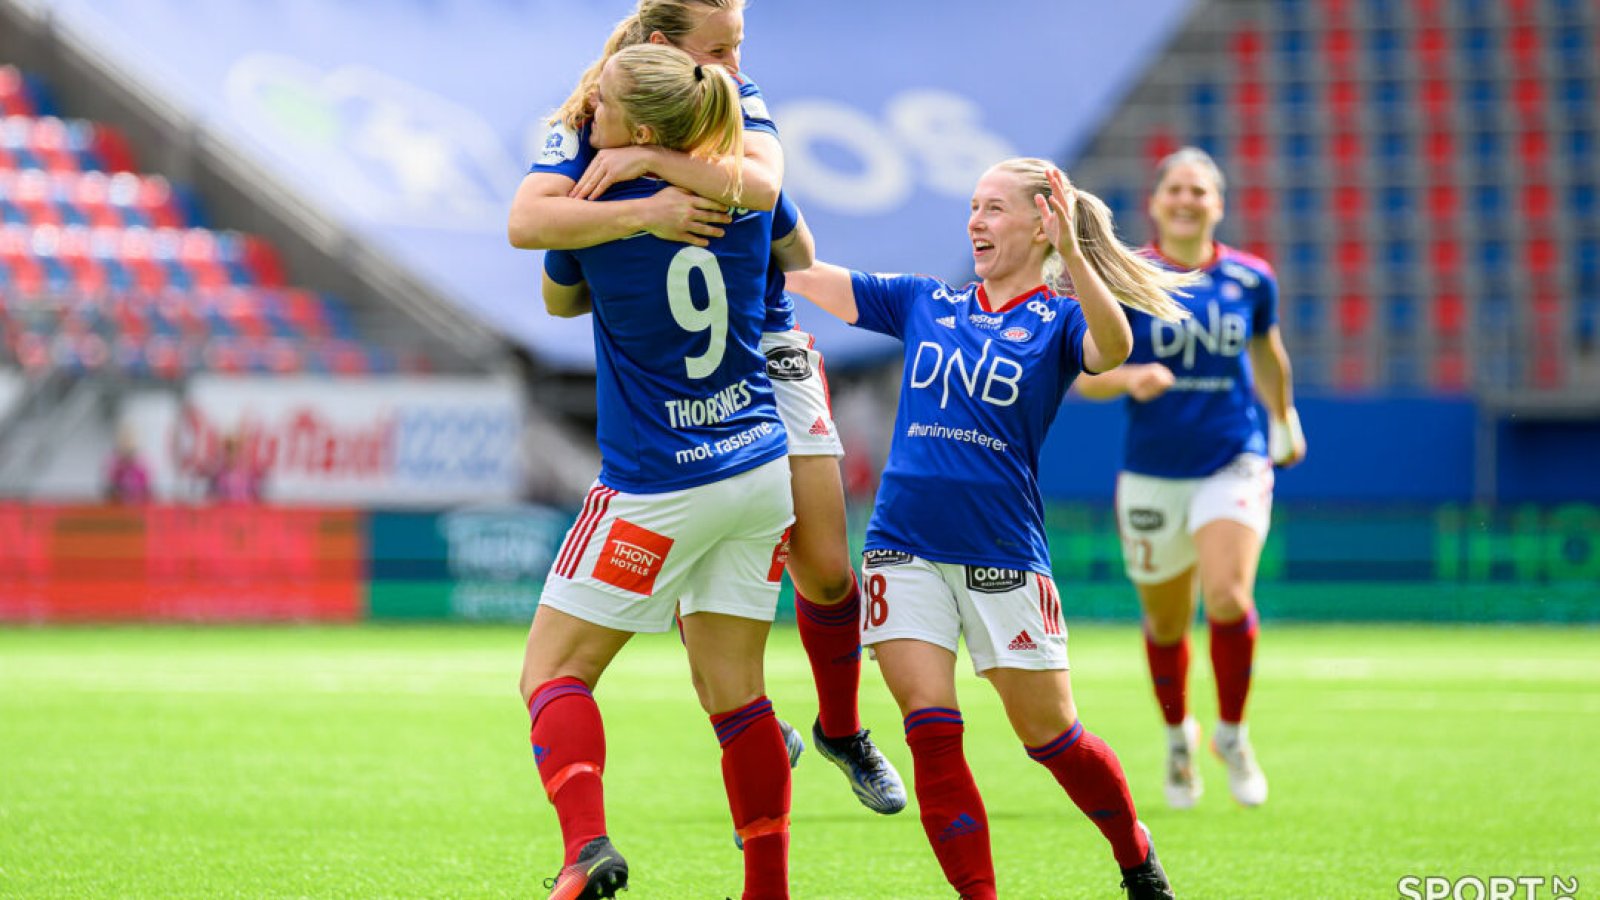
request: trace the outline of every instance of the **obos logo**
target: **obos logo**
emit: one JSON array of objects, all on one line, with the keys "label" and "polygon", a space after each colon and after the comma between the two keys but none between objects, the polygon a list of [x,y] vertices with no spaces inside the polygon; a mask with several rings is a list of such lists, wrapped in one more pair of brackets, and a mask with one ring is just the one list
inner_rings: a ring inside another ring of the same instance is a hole
[{"label": "obos logo", "polygon": [[978,566],[966,566],[966,584],[968,589],[979,593],[994,594],[1003,593],[1022,588],[1026,582],[1026,573],[1020,570]]},{"label": "obos logo", "polygon": [[1129,525],[1136,531],[1154,531],[1160,529],[1164,524],[1165,519],[1163,511],[1146,508],[1134,508],[1129,511],[1128,517]]},{"label": "obos logo", "polygon": [[912,554],[901,551],[886,549],[874,549],[865,551],[864,556],[864,568],[868,569],[909,564],[913,558]]},{"label": "obos logo", "polygon": [[1022,343],[1028,341],[1032,336],[1032,332],[1022,327],[1012,327],[1006,329],[1000,333],[1000,337],[1005,340],[1016,343]]},{"label": "obos logo", "polygon": [[769,377],[777,380],[793,382],[803,381],[811,376],[812,372],[808,353],[804,349],[793,347],[777,347],[766,352],[766,369]]}]

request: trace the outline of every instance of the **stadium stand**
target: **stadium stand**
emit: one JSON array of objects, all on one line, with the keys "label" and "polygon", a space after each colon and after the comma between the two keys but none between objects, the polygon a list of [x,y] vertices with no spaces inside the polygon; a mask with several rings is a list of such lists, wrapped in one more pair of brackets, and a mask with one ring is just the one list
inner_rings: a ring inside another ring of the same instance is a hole
[{"label": "stadium stand", "polygon": [[115,372],[140,378],[175,379],[200,372],[264,374],[310,373],[348,375],[429,371],[430,361],[417,354],[400,355],[361,336],[339,299],[285,285],[284,267],[276,249],[261,237],[207,227],[197,202],[160,175],[139,174],[125,139],[113,126],[59,116],[44,84],[8,64],[0,70],[0,266],[0,331],[6,356],[26,372]]},{"label": "stadium stand", "polygon": [[1179,144],[1194,143],[1213,153],[1233,180],[1223,238],[1276,263],[1284,289],[1281,314],[1302,387],[1346,394],[1593,395],[1600,366],[1600,217],[1595,214],[1600,165],[1594,155],[1600,63],[1594,51],[1600,8],[1591,3],[1439,3],[1434,0],[1230,0],[1199,4],[1184,31],[1073,168],[1077,180],[1104,195],[1133,240],[1145,240],[1142,203],[1154,161]]}]

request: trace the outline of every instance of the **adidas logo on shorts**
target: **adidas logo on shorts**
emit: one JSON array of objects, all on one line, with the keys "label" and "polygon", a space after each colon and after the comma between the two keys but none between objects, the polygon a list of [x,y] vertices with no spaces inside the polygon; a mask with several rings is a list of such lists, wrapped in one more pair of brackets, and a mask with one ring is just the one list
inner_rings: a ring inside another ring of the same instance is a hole
[{"label": "adidas logo on shorts", "polygon": [[1038,646],[1026,630],[1022,630],[1006,648],[1011,651],[1028,651],[1037,650]]},{"label": "adidas logo on shorts", "polygon": [[825,436],[831,432],[823,418],[819,416],[812,425],[809,430],[810,434],[816,436]]}]

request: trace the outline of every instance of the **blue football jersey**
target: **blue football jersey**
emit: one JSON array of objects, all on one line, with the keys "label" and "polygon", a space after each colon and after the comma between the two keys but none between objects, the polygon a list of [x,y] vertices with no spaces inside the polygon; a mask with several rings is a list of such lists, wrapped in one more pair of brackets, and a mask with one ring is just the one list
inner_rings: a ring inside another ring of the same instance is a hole
[{"label": "blue football jersey", "polygon": [[[1139,311],[1127,310],[1135,341],[1128,364],[1161,363],[1172,371],[1176,379],[1170,390],[1149,402],[1127,401],[1129,422],[1126,436],[1124,468],[1132,472],[1163,478],[1201,478],[1216,472],[1243,452],[1266,456],[1266,440],[1256,407],[1249,347],[1252,338],[1265,334],[1277,321],[1277,284],[1270,265],[1258,258],[1218,244],[1214,259],[1200,271],[1206,280],[1174,298],[1191,312],[1192,318],[1180,323],[1165,323]],[[1150,258],[1165,264],[1153,250],[1146,249]]]},{"label": "blue football jersey", "polygon": [[[788,445],[759,348],[773,224],[771,213],[737,210],[724,235],[703,248],[640,234],[587,249],[546,253],[545,270],[558,284],[588,283],[593,303],[599,442],[602,458],[601,483],[629,493],[659,493],[715,482],[784,456]],[[614,186],[601,201],[645,196],[666,186],[662,181],[642,179]]]},{"label": "blue football jersey", "polygon": [[1082,371],[1082,347],[1088,324],[1077,301],[1041,286],[992,310],[980,284],[956,289],[927,276],[852,274],[860,327],[899,338],[905,343],[905,365],[892,444],[866,537],[866,548],[906,551],[936,562],[995,566],[1049,573],[1050,559],[1044,530],[1042,501],[1037,479],[1039,449],[1072,380]]}]

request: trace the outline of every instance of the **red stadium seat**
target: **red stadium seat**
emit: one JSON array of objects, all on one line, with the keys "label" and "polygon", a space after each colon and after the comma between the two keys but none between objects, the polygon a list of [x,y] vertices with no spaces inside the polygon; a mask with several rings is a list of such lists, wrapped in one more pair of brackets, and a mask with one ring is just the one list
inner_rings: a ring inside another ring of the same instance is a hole
[{"label": "red stadium seat", "polygon": [[1354,393],[1362,391],[1369,387],[1373,372],[1363,351],[1357,348],[1345,347],[1339,353],[1336,374],[1336,385],[1341,391]]},{"label": "red stadium seat", "polygon": [[1336,187],[1333,191],[1333,208],[1339,219],[1345,220],[1357,219],[1365,214],[1365,192],[1358,186],[1351,184],[1346,184]]},{"label": "red stadium seat", "polygon": [[1324,32],[1324,50],[1330,72],[1336,77],[1349,77],[1354,74],[1350,65],[1355,45],[1351,32],[1343,28],[1334,27]]},{"label": "red stadium seat", "polygon": [[1255,23],[1244,23],[1238,27],[1231,41],[1231,51],[1234,64],[1243,72],[1254,72],[1259,62],[1262,46],[1259,32]]},{"label": "red stadium seat", "polygon": [[1527,125],[1536,125],[1543,118],[1545,103],[1544,89],[1541,81],[1536,78],[1524,78],[1516,81],[1512,89],[1513,102],[1522,122]]},{"label": "red stadium seat", "polygon": [[1339,300],[1337,320],[1341,334],[1348,338],[1362,337],[1369,333],[1371,324],[1371,308],[1369,298],[1359,294],[1344,294]]},{"label": "red stadium seat", "polygon": [[1548,154],[1548,139],[1546,133],[1541,130],[1529,130],[1523,132],[1520,136],[1518,144],[1520,158],[1525,166],[1542,166]]},{"label": "red stadium seat", "polygon": [[115,127],[102,123],[95,123],[92,141],[93,150],[104,166],[106,171],[116,173],[136,171],[135,158],[127,138]]},{"label": "red stadium seat", "polygon": [[1526,247],[1526,259],[1528,270],[1536,276],[1545,276],[1551,273],[1556,269],[1559,258],[1559,247],[1556,241],[1546,237],[1536,237],[1528,240]]},{"label": "red stadium seat", "polygon": [[[1437,27],[1422,27],[1417,31],[1416,56],[1424,73],[1431,78],[1435,78],[1443,74],[1446,68],[1449,43],[1445,32]],[[1418,18],[1422,21],[1440,21],[1431,15],[1426,18]]]},{"label": "red stadium seat", "polygon": [[253,235],[244,237],[244,265],[254,276],[255,283],[264,287],[283,287],[287,281],[281,257],[275,247],[263,238]]},{"label": "red stadium seat", "polygon": [[1465,391],[1468,387],[1466,359],[1459,345],[1440,349],[1434,360],[1433,375],[1433,386],[1437,391],[1455,393]]},{"label": "red stadium seat", "polygon": [[0,116],[30,116],[35,113],[31,97],[28,96],[21,72],[13,65],[0,65]]},{"label": "red stadium seat", "polygon": [[1452,220],[1459,211],[1459,196],[1455,187],[1450,184],[1435,184],[1429,188],[1427,198],[1427,206],[1429,214],[1434,220]]},{"label": "red stadium seat", "polygon": [[1463,332],[1465,321],[1465,305],[1460,294],[1449,290],[1439,293],[1435,298],[1433,309],[1434,326],[1441,335],[1456,336]]}]

